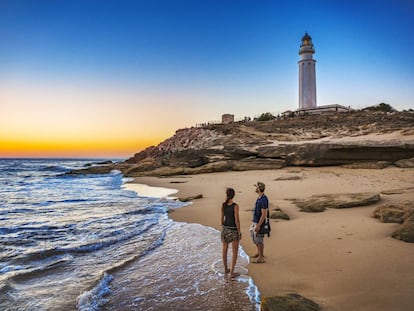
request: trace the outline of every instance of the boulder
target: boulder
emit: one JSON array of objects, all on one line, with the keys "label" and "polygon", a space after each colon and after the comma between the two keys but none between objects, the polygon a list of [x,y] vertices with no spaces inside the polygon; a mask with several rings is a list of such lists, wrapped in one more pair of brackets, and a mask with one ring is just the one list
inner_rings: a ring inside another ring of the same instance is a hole
[{"label": "boulder", "polygon": [[290,218],[288,214],[283,211],[283,210],[279,208],[275,208],[270,214],[270,218],[273,219],[277,219],[290,220]]},{"label": "boulder", "polygon": [[194,196],[184,197],[178,198],[179,201],[184,202],[188,202],[194,200],[194,199],[198,199],[203,198],[203,195],[201,194],[199,194]]},{"label": "boulder", "polygon": [[395,165],[401,168],[414,168],[414,156],[413,158],[407,159],[403,159],[399,160],[394,163]]},{"label": "boulder", "polygon": [[325,208],[347,208],[359,206],[365,206],[377,203],[380,199],[380,195],[376,193],[346,193],[344,194],[329,194],[315,195],[305,199],[291,199],[295,205],[299,207],[301,211],[308,212],[321,212],[325,210]]},{"label": "boulder", "polygon": [[374,217],[379,219],[382,223],[398,223],[402,224],[405,220],[414,215],[414,203],[408,202],[399,202],[395,203],[389,203],[379,206],[375,209],[373,213]]},{"label": "boulder", "polygon": [[319,305],[311,300],[304,297],[298,294],[291,293],[284,296],[280,296],[264,297],[261,303],[261,310],[264,311],[320,311],[321,309]]},{"label": "boulder", "polygon": [[412,216],[408,218],[404,221],[404,222],[397,230],[392,233],[392,237],[406,242],[413,243],[414,243],[414,217]]}]

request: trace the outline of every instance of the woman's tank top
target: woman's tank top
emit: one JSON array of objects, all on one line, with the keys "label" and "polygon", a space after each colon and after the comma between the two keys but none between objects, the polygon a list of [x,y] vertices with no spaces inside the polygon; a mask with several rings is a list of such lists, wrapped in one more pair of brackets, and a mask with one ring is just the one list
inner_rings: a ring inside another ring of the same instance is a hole
[{"label": "woman's tank top", "polygon": [[226,227],[237,229],[234,213],[234,208],[236,204],[237,203],[233,203],[230,205],[226,205],[224,208],[224,224],[222,224]]}]

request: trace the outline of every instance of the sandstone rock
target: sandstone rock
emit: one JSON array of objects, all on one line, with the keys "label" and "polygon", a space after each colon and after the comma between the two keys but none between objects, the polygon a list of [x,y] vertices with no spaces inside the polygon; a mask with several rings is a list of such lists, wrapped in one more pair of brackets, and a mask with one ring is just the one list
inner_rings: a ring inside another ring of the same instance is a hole
[{"label": "sandstone rock", "polygon": [[414,215],[414,203],[410,202],[399,202],[397,203],[389,203],[379,206],[375,209],[373,213],[374,217],[379,219],[382,223],[403,223],[407,219]]},{"label": "sandstone rock", "polygon": [[412,216],[408,218],[404,221],[404,222],[397,230],[392,233],[392,237],[406,242],[414,243],[414,217]]},{"label": "sandstone rock", "polygon": [[141,172],[131,176],[158,176],[156,177],[163,176],[184,175],[186,175],[188,169],[184,168],[161,167],[151,171],[145,172]]},{"label": "sandstone rock", "polygon": [[202,194],[198,194],[198,195],[186,197],[178,198],[179,201],[183,202],[187,202],[191,201],[195,199],[199,199],[204,197],[203,196]]},{"label": "sandstone rock", "polygon": [[381,194],[390,195],[398,194],[409,193],[414,193],[414,187],[407,187],[409,188],[404,188],[388,190],[381,191]]},{"label": "sandstone rock", "polygon": [[217,162],[209,163],[199,167],[188,169],[187,170],[187,174],[198,174],[216,172],[221,172],[226,171],[230,169],[229,163],[226,161],[219,161]]},{"label": "sandstone rock", "polygon": [[346,194],[330,194],[314,195],[309,198],[305,199],[292,199],[293,203],[300,208],[303,212],[321,212],[325,210],[325,208],[347,208],[359,206],[364,206],[374,204],[380,201],[380,195],[376,193],[348,193]]},{"label": "sandstone rock", "polygon": [[276,159],[267,159],[252,157],[251,157],[238,161],[232,161],[231,164],[231,169],[235,171],[256,170],[275,169],[279,169],[285,166],[285,162],[284,160]]},{"label": "sandstone rock", "polygon": [[136,164],[131,165],[128,169],[127,169],[122,173],[127,177],[138,176],[142,174],[139,174],[146,171],[150,171],[155,169],[161,167],[161,163],[155,159],[150,157],[149,157]]},{"label": "sandstone rock", "polygon": [[399,167],[404,168],[414,168],[414,156],[413,158],[407,159],[402,159],[395,162],[394,164]]},{"label": "sandstone rock", "polygon": [[273,219],[277,219],[290,220],[290,219],[289,215],[282,210],[283,209],[277,208],[270,213],[270,218]]},{"label": "sandstone rock", "polygon": [[358,162],[342,165],[342,167],[353,169],[382,169],[388,167],[391,163],[392,162],[384,161],[369,161],[365,162]]},{"label": "sandstone rock", "polygon": [[262,299],[261,308],[262,311],[320,311],[321,309],[319,305],[311,300],[304,297],[298,294],[291,293],[284,296],[280,296],[266,297]]},{"label": "sandstone rock", "polygon": [[302,176],[294,175],[292,176],[281,176],[274,179],[276,181],[286,181],[295,180],[299,180],[303,179]]},{"label": "sandstone rock", "polygon": [[286,144],[280,144],[273,146],[265,146],[258,148],[258,157],[284,159],[287,165],[314,166],[341,165],[353,163],[361,161],[365,162],[370,161],[388,161],[393,162],[405,158],[414,156],[414,144],[410,144],[395,142],[374,143],[367,141],[361,141],[357,143],[320,143]]}]

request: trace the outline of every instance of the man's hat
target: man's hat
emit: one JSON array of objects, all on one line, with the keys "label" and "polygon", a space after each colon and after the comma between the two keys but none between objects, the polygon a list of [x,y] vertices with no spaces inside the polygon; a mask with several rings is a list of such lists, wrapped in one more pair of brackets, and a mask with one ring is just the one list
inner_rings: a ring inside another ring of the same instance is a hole
[{"label": "man's hat", "polygon": [[264,192],[265,188],[265,184],[262,182],[256,182],[258,183],[254,185],[257,189],[258,187],[260,191],[263,192]]}]

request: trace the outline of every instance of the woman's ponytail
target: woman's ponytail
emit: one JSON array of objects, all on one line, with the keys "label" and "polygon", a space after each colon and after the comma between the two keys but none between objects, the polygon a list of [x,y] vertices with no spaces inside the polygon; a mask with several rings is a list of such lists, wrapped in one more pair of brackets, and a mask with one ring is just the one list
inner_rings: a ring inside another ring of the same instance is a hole
[{"label": "woman's ponytail", "polygon": [[223,202],[222,207],[223,212],[224,210],[224,209],[230,200],[234,198],[235,194],[235,192],[233,188],[227,188],[226,191],[226,200],[227,201]]}]

